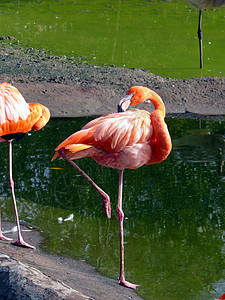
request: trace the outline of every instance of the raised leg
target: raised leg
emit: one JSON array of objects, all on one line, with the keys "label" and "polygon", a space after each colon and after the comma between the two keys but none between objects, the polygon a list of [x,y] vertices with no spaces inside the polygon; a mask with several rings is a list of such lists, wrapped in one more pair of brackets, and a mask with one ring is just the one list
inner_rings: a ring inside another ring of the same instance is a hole
[{"label": "raised leg", "polygon": [[202,43],[202,39],[203,35],[201,30],[202,16],[202,11],[203,10],[199,9],[199,16],[198,29],[197,33],[198,33],[199,44],[200,58],[200,68],[203,68],[203,54]]},{"label": "raised leg", "polygon": [[132,289],[136,289],[138,285],[133,284],[125,280],[124,269],[124,249],[123,230],[123,226],[124,214],[122,208],[122,197],[123,177],[123,170],[120,170],[119,173],[119,180],[118,197],[118,201],[117,214],[119,225],[120,247],[120,269],[119,284]]},{"label": "raised leg", "polygon": [[110,198],[92,179],[81,169],[72,161],[68,159],[64,153],[64,150],[62,149],[59,150],[59,155],[75,168],[90,184],[94,187],[101,196],[102,206],[106,215],[108,219],[111,218],[111,213]]},{"label": "raised leg", "polygon": [[10,140],[8,141],[9,145],[9,184],[11,189],[13,201],[15,213],[16,220],[18,231],[18,239],[17,241],[12,243],[13,245],[30,248],[35,248],[35,247],[29,244],[24,241],[22,236],[21,233],[21,229],[20,227],[18,214],[17,207],[14,190],[14,183],[12,175],[12,140]]}]

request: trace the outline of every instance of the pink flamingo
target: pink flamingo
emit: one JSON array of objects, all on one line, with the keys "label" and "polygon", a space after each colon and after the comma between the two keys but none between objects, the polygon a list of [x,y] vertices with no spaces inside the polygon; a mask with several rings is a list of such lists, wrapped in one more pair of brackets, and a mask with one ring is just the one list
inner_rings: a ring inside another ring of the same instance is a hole
[{"label": "pink flamingo", "polygon": [[[25,242],[22,236],[20,227],[16,201],[15,197],[13,176],[12,175],[12,143],[13,139],[19,140],[28,132],[32,129],[37,130],[41,129],[49,120],[50,116],[49,109],[38,103],[27,103],[23,97],[16,88],[9,84],[5,82],[0,84],[0,142],[8,141],[9,149],[9,184],[11,189],[15,213],[17,226],[18,230],[18,240],[11,244],[24,247],[33,248],[35,247]],[[0,240],[12,240],[4,236],[1,229],[1,214],[0,217]]]},{"label": "pink flamingo", "polygon": [[[170,152],[172,147],[170,135],[164,120],[165,116],[165,106],[160,96],[150,89],[140,86],[135,86],[130,88],[125,97],[119,102],[118,109],[119,113],[108,114],[93,120],[87,124],[79,131],[75,133],[62,142],[55,150],[56,152],[52,160],[59,156],[64,159],[82,174],[93,186],[100,193],[105,213],[109,219],[111,215],[110,200],[109,196],[92,181],[72,160],[84,157],[91,157],[99,164],[104,166],[119,169],[119,179],[118,202],[117,213],[119,224],[120,246],[120,269],[119,284],[134,289],[138,286],[125,280],[124,269],[124,255],[123,226],[124,214],[122,208],[122,197],[123,175],[124,168],[135,169],[144,165],[148,165],[158,163],[166,159]],[[145,110],[133,109],[126,111],[130,106],[142,103],[147,100],[151,100],[154,105],[155,109],[151,114]]]}]

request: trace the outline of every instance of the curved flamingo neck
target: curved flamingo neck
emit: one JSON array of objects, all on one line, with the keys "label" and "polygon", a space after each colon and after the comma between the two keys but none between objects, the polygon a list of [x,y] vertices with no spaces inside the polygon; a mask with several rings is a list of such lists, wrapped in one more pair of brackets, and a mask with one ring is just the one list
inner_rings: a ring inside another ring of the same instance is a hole
[{"label": "curved flamingo neck", "polygon": [[127,109],[128,105],[133,106],[131,105],[136,105],[142,103],[147,100],[149,100],[154,104],[155,110],[150,114],[151,122],[153,129],[153,136],[150,143],[152,150],[152,154],[148,164],[158,163],[166,159],[170,152],[172,147],[172,144],[169,132],[166,124],[164,120],[165,116],[165,106],[160,96],[156,93],[150,89],[142,86],[134,86],[129,89],[126,97],[121,100],[120,105],[121,107],[126,102],[128,103],[125,110]]},{"label": "curved flamingo neck", "polygon": [[171,152],[172,146],[171,138],[166,124],[164,121],[164,117],[159,109],[156,109],[151,115],[151,120],[154,132],[154,137],[152,141],[152,155],[149,164],[152,164],[161,162],[166,159],[170,152]]},{"label": "curved flamingo neck", "polygon": [[149,100],[153,103],[153,104],[155,108],[155,110],[159,111],[161,114],[164,120],[166,112],[165,111],[165,106],[161,98],[158,94],[153,91],[149,89],[149,91],[147,95],[147,99],[144,101]]},{"label": "curved flamingo neck", "polygon": [[151,117],[152,125],[154,130],[154,134],[155,138],[152,147],[153,153],[152,151],[152,156],[150,162],[150,164],[158,163],[161,162],[166,159],[170,152],[171,152],[172,146],[171,138],[166,124],[164,120],[165,116],[165,106],[161,98],[158,94],[151,90],[150,90],[148,99],[152,102],[156,110],[152,112]]}]

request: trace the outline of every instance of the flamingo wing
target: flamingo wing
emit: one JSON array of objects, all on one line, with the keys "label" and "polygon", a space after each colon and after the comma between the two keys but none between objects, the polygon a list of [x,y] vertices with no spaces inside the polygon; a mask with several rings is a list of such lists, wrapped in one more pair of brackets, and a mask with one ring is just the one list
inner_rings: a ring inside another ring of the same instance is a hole
[{"label": "flamingo wing", "polygon": [[16,88],[6,83],[4,83],[0,85],[0,125],[4,124],[6,121],[10,121],[17,122],[19,119],[26,120],[26,119],[30,113],[29,106],[23,97]]},{"label": "flamingo wing", "polygon": [[[151,123],[150,115],[148,112],[139,110],[138,109],[134,109],[121,113],[109,114],[96,119],[92,121],[87,124],[79,131],[75,133],[69,137],[56,148],[56,152],[57,151],[62,148],[72,151],[72,145],[76,144],[83,145],[85,149],[93,146],[103,151],[108,152],[119,152],[123,147],[127,146],[131,146],[137,143],[143,143],[149,140],[153,133],[153,129]],[[78,149],[82,149],[80,145]]]},{"label": "flamingo wing", "polygon": [[19,133],[26,133],[30,131],[31,129],[38,130],[45,126],[48,121],[50,117],[50,114],[48,109],[42,105],[38,103],[29,103],[28,106],[29,113],[26,119],[22,119],[20,115],[18,119],[10,119],[6,120],[3,124],[0,125],[0,137],[3,137],[7,135],[11,135]]},{"label": "flamingo wing", "polygon": [[8,135],[13,135],[19,133],[26,133],[32,129],[37,130],[41,129],[48,121],[50,117],[49,109],[38,103],[30,103],[28,104],[20,93],[17,88],[5,82],[0,84],[0,137]]}]

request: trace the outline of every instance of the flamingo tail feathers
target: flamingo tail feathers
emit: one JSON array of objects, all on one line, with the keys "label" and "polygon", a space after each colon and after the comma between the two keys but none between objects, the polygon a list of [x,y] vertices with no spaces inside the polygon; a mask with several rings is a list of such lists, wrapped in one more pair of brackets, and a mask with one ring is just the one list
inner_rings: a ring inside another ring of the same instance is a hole
[{"label": "flamingo tail feathers", "polygon": [[[68,153],[69,152],[73,154],[73,156],[77,153],[82,151],[85,150],[92,148],[93,146],[85,144],[70,144],[64,147],[64,153]],[[53,161],[60,155],[59,152],[60,149],[59,149],[57,150],[56,150],[55,154],[52,159],[51,161]]]}]

